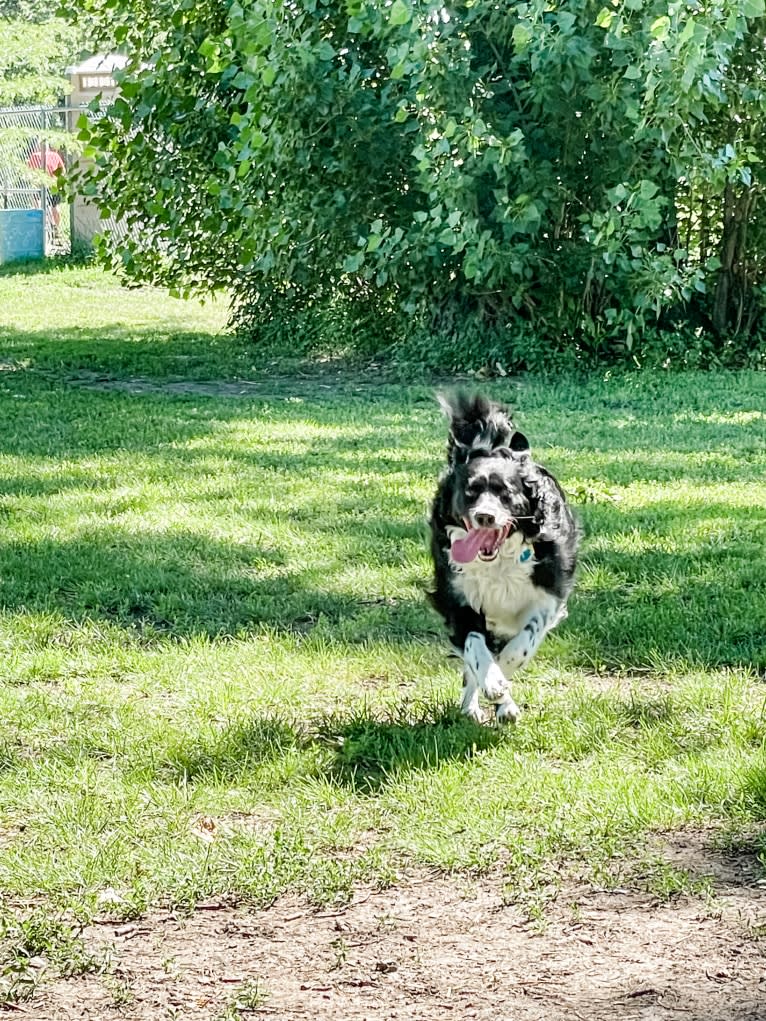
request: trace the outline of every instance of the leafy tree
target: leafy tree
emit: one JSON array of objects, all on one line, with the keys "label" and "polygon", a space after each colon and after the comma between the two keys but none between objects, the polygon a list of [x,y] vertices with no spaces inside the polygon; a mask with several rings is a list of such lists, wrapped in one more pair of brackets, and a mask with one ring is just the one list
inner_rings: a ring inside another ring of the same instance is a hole
[{"label": "leafy tree", "polygon": [[58,19],[40,23],[0,19],[0,34],[2,38],[0,49],[0,106],[43,105],[58,105],[68,90],[68,80],[64,72],[76,49],[70,27]]},{"label": "leafy tree", "polygon": [[68,80],[65,74],[66,66],[73,61],[79,49],[77,32],[71,25],[55,15],[55,8],[41,0],[0,0],[0,106],[37,105],[56,105],[68,91]]},{"label": "leafy tree", "polygon": [[95,31],[123,46],[132,56],[109,116],[83,126],[94,161],[87,187],[132,228],[110,252],[128,274],[182,288],[228,287],[259,322],[283,308],[307,308],[340,295],[416,317],[425,328],[498,337],[528,334],[557,345],[605,351],[632,349],[650,326],[703,323],[723,334],[753,331],[766,299],[761,216],[766,98],[764,0],[618,0],[579,3],[545,0],[509,4],[494,0],[228,0],[160,0],[139,10],[129,0],[84,0]]},{"label": "leafy tree", "polygon": [[0,19],[13,20],[22,20],[28,22],[43,22],[48,21],[53,17],[51,4],[40,0],[0,0]]}]

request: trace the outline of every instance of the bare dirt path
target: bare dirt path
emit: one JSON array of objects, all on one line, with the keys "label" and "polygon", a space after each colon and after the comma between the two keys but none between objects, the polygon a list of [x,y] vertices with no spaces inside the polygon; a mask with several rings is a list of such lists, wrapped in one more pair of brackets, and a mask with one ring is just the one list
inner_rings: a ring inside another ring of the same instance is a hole
[{"label": "bare dirt path", "polygon": [[[110,950],[112,973],[44,983],[35,999],[22,1007],[35,1021],[191,1019],[195,1021],[265,1017],[343,1021],[424,1021],[452,1017],[517,1021],[644,1019],[698,1021],[753,1021],[766,1019],[766,890],[755,874],[723,865],[708,869],[715,890],[710,898],[682,898],[674,903],[660,903],[649,895],[571,887],[548,908],[544,925],[527,921],[514,907],[503,905],[501,881],[414,877],[391,889],[359,891],[350,906],[333,911],[319,911],[288,897],[269,909],[256,911],[210,904],[187,919],[158,916],[128,925],[106,923],[89,927],[84,936],[90,949]],[[246,1000],[241,991],[247,985],[259,993]]]}]

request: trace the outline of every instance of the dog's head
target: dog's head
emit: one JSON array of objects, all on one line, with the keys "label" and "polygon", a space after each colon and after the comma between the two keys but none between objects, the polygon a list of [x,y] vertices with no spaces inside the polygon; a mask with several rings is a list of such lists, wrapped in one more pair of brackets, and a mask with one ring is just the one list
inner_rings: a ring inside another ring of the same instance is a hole
[{"label": "dog's head", "polygon": [[514,428],[507,408],[479,396],[471,397],[460,394],[450,398],[440,397],[440,403],[450,419],[448,450],[449,470],[445,480],[446,512],[452,542],[451,549],[452,559],[462,564],[476,560],[491,561],[501,555],[506,539],[518,532],[527,540],[542,538],[545,529],[554,525],[560,512],[563,495],[550,475],[532,460],[527,438]]}]

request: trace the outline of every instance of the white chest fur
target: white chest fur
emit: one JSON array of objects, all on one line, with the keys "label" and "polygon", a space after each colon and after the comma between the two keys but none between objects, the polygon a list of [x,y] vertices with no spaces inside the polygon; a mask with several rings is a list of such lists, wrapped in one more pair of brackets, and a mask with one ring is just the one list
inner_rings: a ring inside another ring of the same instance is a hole
[{"label": "white chest fur", "polygon": [[[478,558],[467,564],[455,563],[450,557],[453,589],[471,607],[484,615],[489,629],[500,638],[511,638],[518,634],[534,611],[542,608],[548,616],[555,608],[550,604],[559,602],[532,583],[531,577],[535,562],[533,555],[526,560],[520,559],[524,545],[522,536],[516,533],[508,537],[494,561],[486,562]],[[462,529],[453,529],[457,535],[464,534]]]}]

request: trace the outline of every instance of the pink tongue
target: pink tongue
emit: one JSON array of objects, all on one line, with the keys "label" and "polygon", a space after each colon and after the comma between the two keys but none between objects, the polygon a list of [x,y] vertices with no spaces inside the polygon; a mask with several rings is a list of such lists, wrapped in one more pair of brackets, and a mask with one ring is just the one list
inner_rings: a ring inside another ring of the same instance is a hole
[{"label": "pink tongue", "polygon": [[492,529],[473,528],[469,531],[465,537],[452,540],[451,551],[453,560],[459,563],[468,563],[474,560],[482,546],[490,547],[494,542],[496,535],[496,531]]}]

